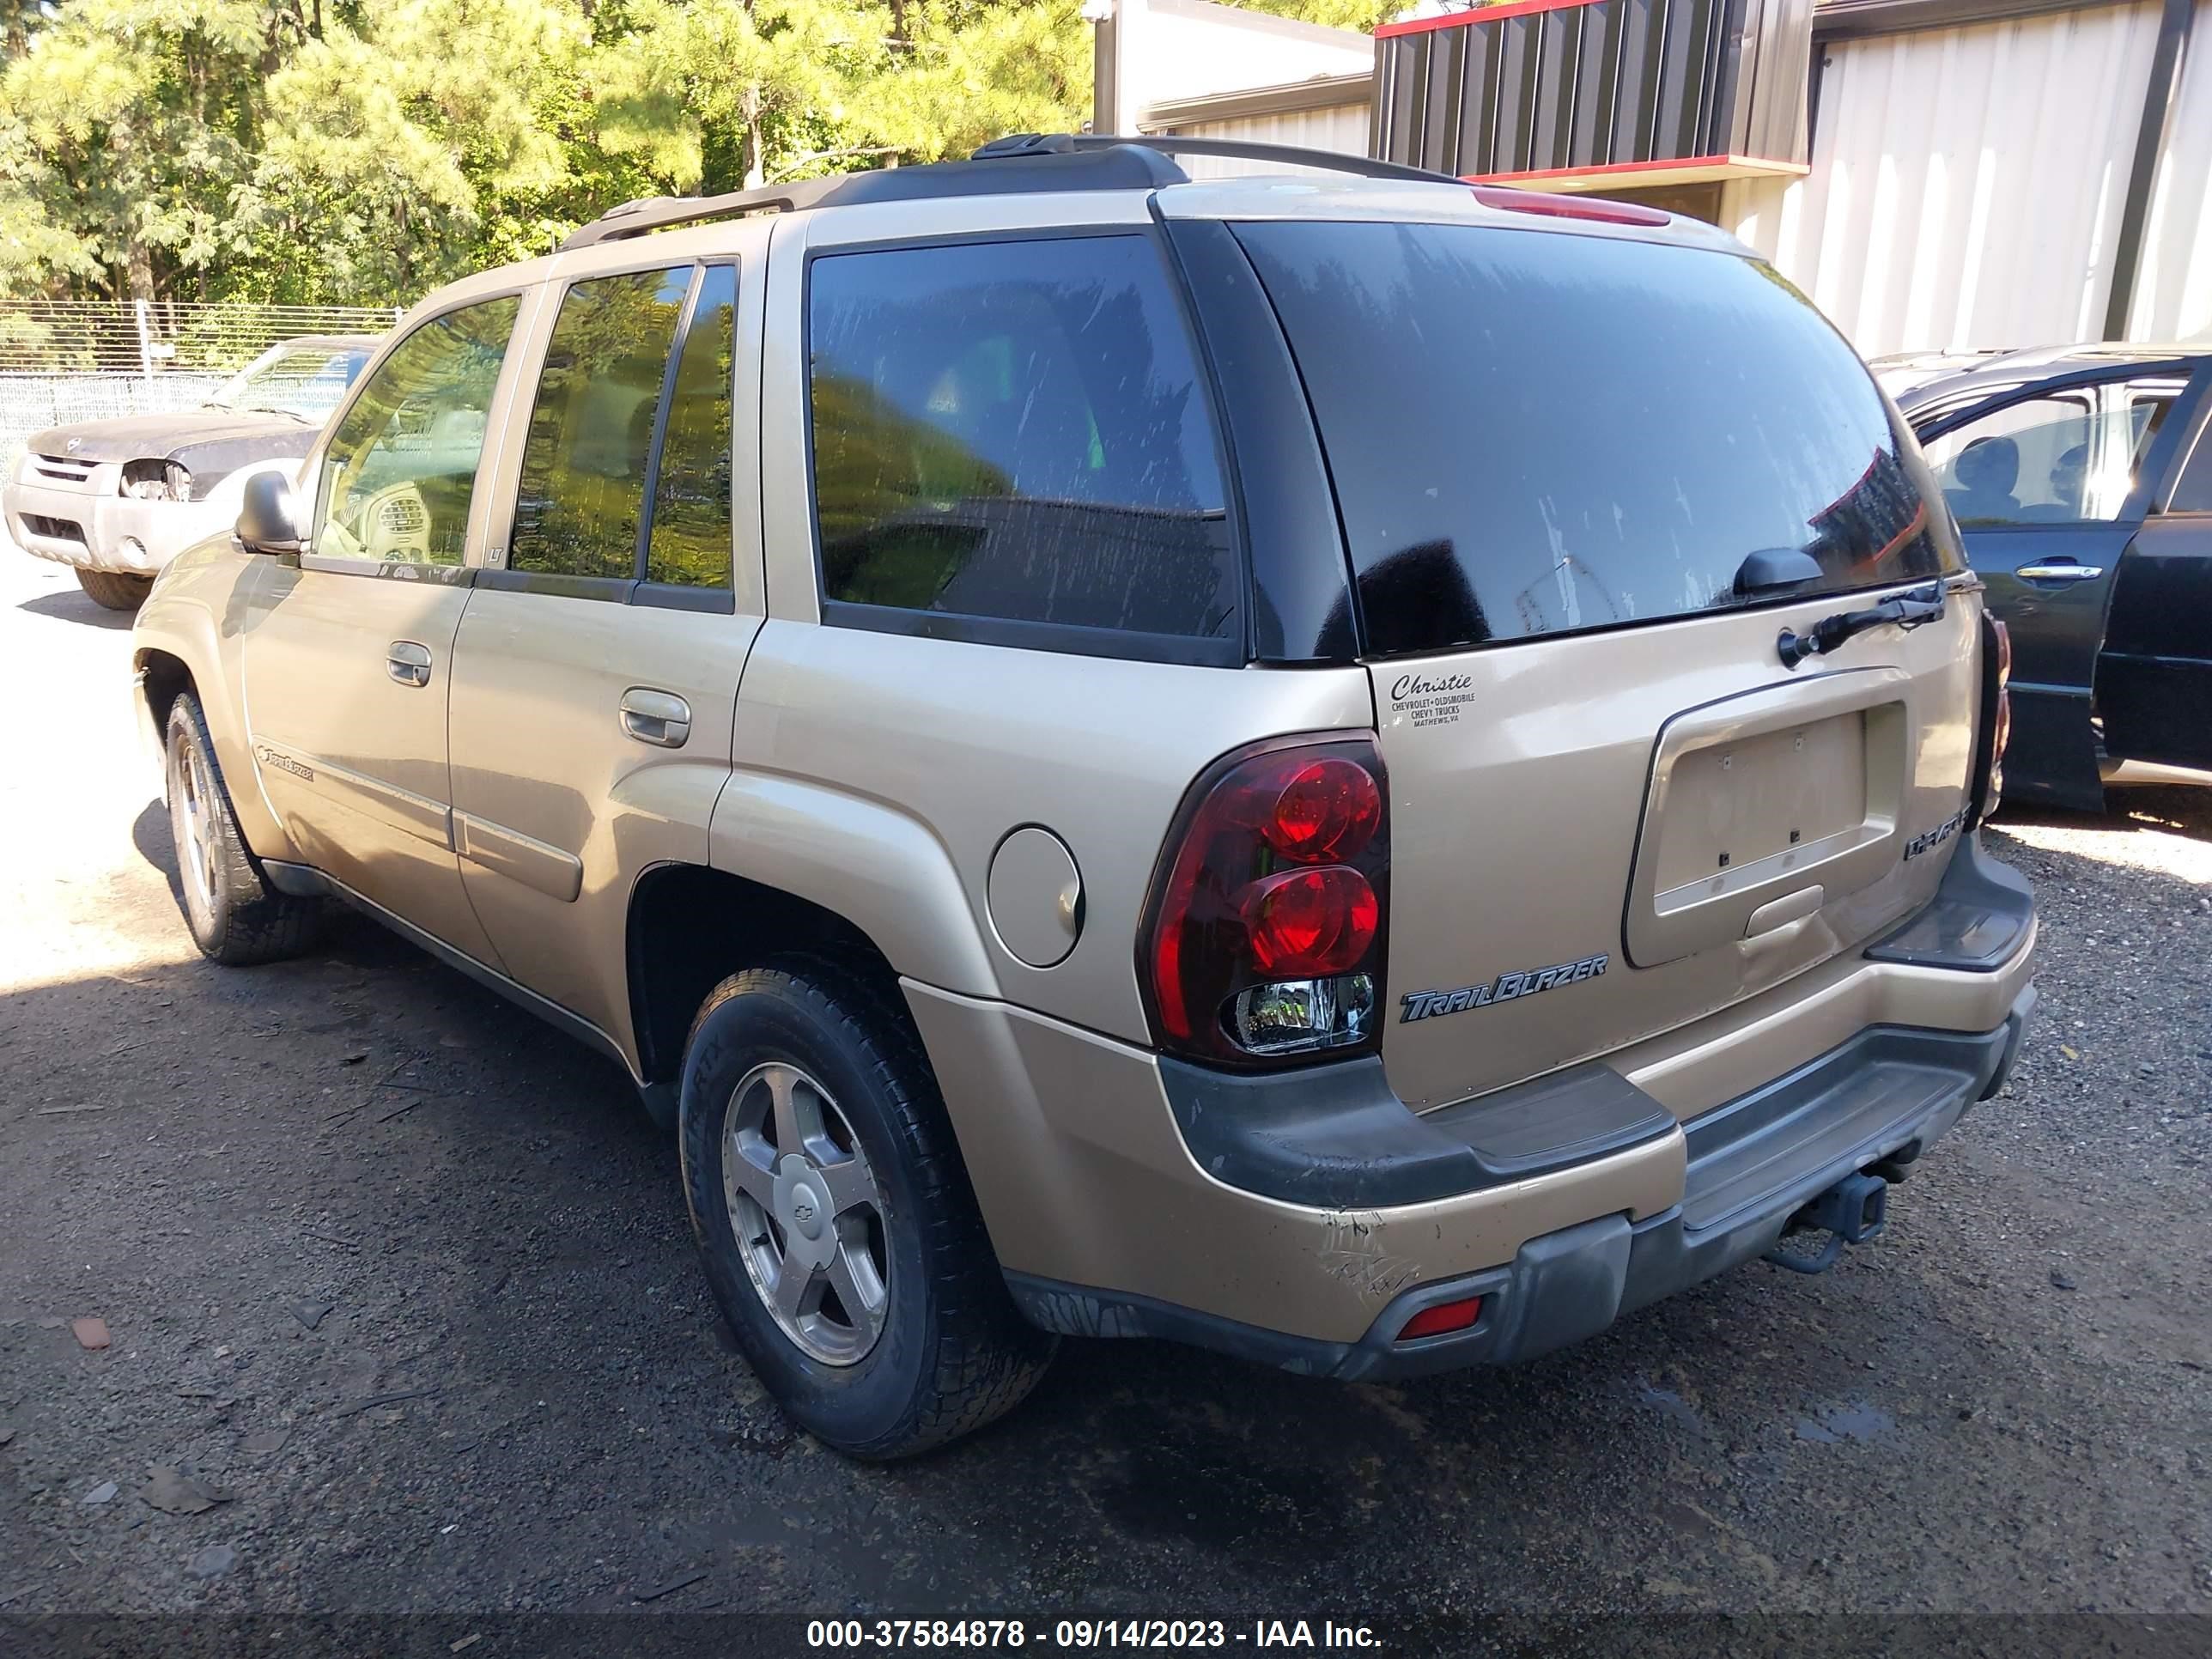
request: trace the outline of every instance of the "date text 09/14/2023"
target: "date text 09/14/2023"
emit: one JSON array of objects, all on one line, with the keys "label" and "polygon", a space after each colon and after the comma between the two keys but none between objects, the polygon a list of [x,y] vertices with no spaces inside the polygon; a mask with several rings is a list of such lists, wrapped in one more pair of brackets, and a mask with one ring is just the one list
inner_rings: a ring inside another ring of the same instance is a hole
[{"label": "date text 09/14/2023", "polygon": [[896,1620],[817,1620],[807,1625],[807,1645],[817,1650],[902,1648],[941,1649],[1050,1647],[1055,1649],[1249,1649],[1309,1650],[1380,1648],[1386,1644],[1370,1626],[1322,1620],[1263,1620],[1237,1625],[1220,1620],[1058,1620],[1049,1626],[1009,1619],[900,1619]]}]

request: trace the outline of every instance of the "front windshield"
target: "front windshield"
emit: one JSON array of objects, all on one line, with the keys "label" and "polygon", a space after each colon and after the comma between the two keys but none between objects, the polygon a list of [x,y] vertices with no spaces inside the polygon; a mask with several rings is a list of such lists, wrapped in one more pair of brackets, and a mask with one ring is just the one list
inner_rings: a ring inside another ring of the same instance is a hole
[{"label": "front windshield", "polygon": [[216,394],[214,403],[230,409],[288,414],[318,424],[328,417],[367,362],[373,349],[369,343],[280,343],[247,366]]}]

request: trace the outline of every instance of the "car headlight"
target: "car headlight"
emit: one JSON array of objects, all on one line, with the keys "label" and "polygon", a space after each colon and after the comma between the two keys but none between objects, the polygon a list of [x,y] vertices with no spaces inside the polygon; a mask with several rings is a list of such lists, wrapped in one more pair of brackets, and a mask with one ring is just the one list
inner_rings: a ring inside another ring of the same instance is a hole
[{"label": "car headlight", "polygon": [[124,468],[121,488],[123,495],[134,499],[187,501],[191,500],[192,477],[189,470],[183,463],[173,460],[143,459],[127,463]]}]

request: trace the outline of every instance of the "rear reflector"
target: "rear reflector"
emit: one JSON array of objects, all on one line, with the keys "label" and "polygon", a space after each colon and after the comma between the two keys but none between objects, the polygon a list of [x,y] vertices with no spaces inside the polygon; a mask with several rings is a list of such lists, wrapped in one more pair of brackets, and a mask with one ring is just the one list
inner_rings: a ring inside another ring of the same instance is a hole
[{"label": "rear reflector", "polygon": [[1396,1340],[1406,1341],[1466,1329],[1475,1324],[1480,1316],[1482,1300],[1478,1297],[1433,1305],[1414,1315],[1399,1331]]},{"label": "rear reflector", "polygon": [[1478,184],[1470,187],[1476,199],[1490,208],[1547,216],[1626,225],[1663,226],[1671,222],[1670,216],[1664,211],[1632,204]]}]

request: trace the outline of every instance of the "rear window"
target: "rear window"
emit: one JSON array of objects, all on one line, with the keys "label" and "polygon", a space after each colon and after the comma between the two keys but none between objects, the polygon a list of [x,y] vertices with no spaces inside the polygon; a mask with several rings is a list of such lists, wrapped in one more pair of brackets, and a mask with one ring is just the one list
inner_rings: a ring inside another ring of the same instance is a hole
[{"label": "rear window", "polygon": [[1737,591],[1738,568],[1753,551],[1798,549],[1816,560],[1825,580],[1790,595],[1937,575],[1962,567],[1954,531],[1933,499],[1919,452],[1900,439],[1867,370],[1819,313],[1768,266],[1729,254],[1632,241],[1467,226],[1360,222],[1281,222],[1236,227],[1280,316],[1315,410],[1353,561],[1366,647],[1373,654],[1420,652],[1633,623],[1761,602],[1776,595]]}]

